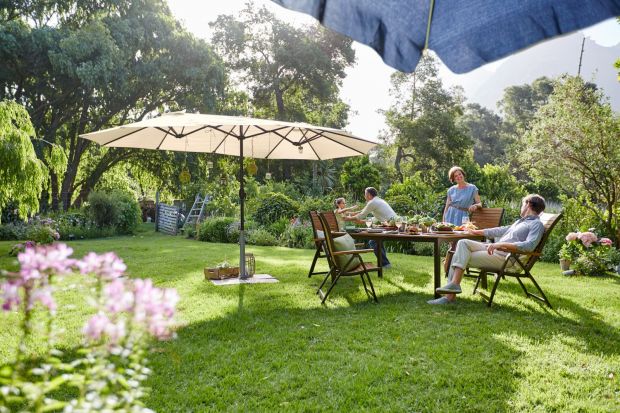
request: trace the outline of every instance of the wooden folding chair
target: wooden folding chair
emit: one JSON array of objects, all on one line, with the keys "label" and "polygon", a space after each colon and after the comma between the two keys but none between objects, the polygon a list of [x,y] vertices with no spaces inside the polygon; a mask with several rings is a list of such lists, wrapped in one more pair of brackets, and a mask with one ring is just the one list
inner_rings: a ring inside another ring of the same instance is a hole
[{"label": "wooden folding chair", "polygon": [[503,216],[504,212],[504,208],[481,208],[474,211],[471,216],[470,220],[478,229],[482,229],[493,228],[500,226]]},{"label": "wooden folding chair", "polygon": [[[470,221],[479,229],[494,228],[500,226],[504,212],[504,208],[481,208],[476,210],[472,213]],[[446,255],[444,269],[447,277],[449,269],[449,266],[456,248],[456,243],[452,243],[450,248]],[[466,277],[477,277],[477,274],[464,273]],[[483,288],[486,288],[486,280],[483,280]]]},{"label": "wooden folding chair", "polygon": [[[506,257],[502,267],[499,270],[480,268],[477,276],[477,280],[472,294],[478,293],[486,302],[490,308],[499,283],[502,278],[508,277],[512,277],[516,278],[527,297],[533,298],[547,304],[551,308],[551,304],[531,273],[531,269],[538,260],[551,231],[560,219],[563,214],[554,214],[542,213],[540,218],[545,228],[543,236],[534,251],[529,253],[511,253]],[[481,280],[486,274],[491,274],[495,276],[495,282],[489,295],[483,292],[477,290]],[[527,290],[522,280],[524,278],[530,279],[538,291],[540,295],[534,294]]]},{"label": "wooden folding chair", "polygon": [[323,249],[324,241],[324,236],[320,236],[319,231],[323,232],[323,227],[321,222],[317,211],[310,211],[309,213],[312,226],[314,240],[316,251],[308,275],[309,279],[312,275],[319,274],[326,274],[328,271],[323,271],[315,272],[314,270],[317,262],[319,258],[325,258],[326,256]]},{"label": "wooden folding chair", "polygon": [[[323,249],[326,254],[330,269],[316,292],[321,298],[323,304],[341,276],[354,276],[359,275],[362,281],[365,290],[368,296],[378,303],[378,300],[370,276],[369,272],[378,272],[379,268],[375,264],[363,261],[360,254],[373,253],[374,258],[374,249],[350,250],[341,251],[336,248],[334,240],[334,235],[331,230],[330,224],[327,217],[328,213],[318,213],[325,236]],[[321,290],[327,281],[331,276],[331,284],[325,293]],[[339,256],[349,256],[349,259],[339,260]]]},{"label": "wooden folding chair", "polygon": [[[481,208],[476,210],[472,213],[470,221],[479,229],[484,229],[500,227],[504,212],[504,208]],[[464,275],[465,277],[474,278],[479,278],[479,271],[475,270],[467,270]],[[487,280],[485,276],[481,280],[481,287],[485,289],[487,288]],[[454,251],[452,250],[447,253],[454,253]]]}]

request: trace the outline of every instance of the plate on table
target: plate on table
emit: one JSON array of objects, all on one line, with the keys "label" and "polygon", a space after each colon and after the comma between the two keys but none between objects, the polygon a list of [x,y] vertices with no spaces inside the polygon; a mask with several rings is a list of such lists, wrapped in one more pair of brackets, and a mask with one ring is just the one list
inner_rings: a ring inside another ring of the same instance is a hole
[{"label": "plate on table", "polygon": [[380,228],[380,229],[388,231],[397,230],[398,227],[396,226],[381,226],[376,228]]},{"label": "plate on table", "polygon": [[446,229],[444,230],[434,230],[431,232],[435,233],[444,234],[450,234],[455,232],[451,229]]},{"label": "plate on table", "polygon": [[379,228],[371,228],[364,231],[371,233],[383,233],[384,231],[383,229]]}]

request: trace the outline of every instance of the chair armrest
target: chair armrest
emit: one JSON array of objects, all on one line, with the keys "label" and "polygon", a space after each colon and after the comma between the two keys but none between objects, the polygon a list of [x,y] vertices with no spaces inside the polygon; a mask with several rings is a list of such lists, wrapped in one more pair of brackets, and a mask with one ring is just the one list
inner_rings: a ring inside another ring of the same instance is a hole
[{"label": "chair armrest", "polygon": [[338,255],[359,254],[362,253],[374,252],[374,250],[372,249],[364,249],[362,250],[353,250],[341,251],[333,252],[332,256],[333,255],[335,256]]}]

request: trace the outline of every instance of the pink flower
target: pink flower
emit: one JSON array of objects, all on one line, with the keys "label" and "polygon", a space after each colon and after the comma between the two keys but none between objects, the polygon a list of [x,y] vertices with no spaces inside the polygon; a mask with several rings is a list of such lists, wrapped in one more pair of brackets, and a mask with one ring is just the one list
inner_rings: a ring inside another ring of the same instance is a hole
[{"label": "pink flower", "polygon": [[19,306],[21,302],[20,291],[21,282],[8,281],[0,285],[0,289],[2,292],[2,296],[3,300],[2,309],[5,311],[9,311]]},{"label": "pink flower", "polygon": [[86,274],[93,273],[105,279],[114,279],[122,276],[127,267],[122,260],[112,252],[101,255],[92,252],[84,256],[81,261],[76,263],[82,274]]},{"label": "pink flower", "polygon": [[125,290],[125,282],[120,279],[115,279],[104,287],[104,297],[106,298],[106,302],[105,306],[106,310],[112,313],[118,313],[130,310],[133,305],[133,292]]},{"label": "pink flower", "polygon": [[45,287],[43,288],[37,289],[33,291],[30,297],[30,301],[28,305],[31,310],[38,301],[44,306],[48,308],[54,314],[57,307],[54,298],[53,300],[52,292],[50,287]]},{"label": "pink flower", "polygon": [[105,333],[109,339],[111,344],[116,344],[120,342],[125,336],[127,332],[125,322],[124,320],[119,320],[115,323],[110,322],[106,326]]},{"label": "pink flower", "polygon": [[582,232],[584,233],[579,233],[579,238],[585,247],[589,248],[592,244],[598,240],[598,238],[594,233],[590,232]]},{"label": "pink flower", "polygon": [[612,246],[613,244],[613,242],[608,238],[602,238],[599,240],[600,244],[607,246]]},{"label": "pink flower", "polygon": [[570,242],[571,241],[577,240],[579,234],[574,232],[570,232],[566,237],[565,239]]},{"label": "pink flower", "polygon": [[58,244],[49,246],[37,246],[33,248],[26,248],[23,253],[18,254],[18,260],[21,266],[20,273],[25,280],[40,278],[42,273],[49,274],[63,275],[71,272],[75,264],[75,260],[67,258],[73,253],[73,250],[65,244]]},{"label": "pink flower", "polygon": [[108,317],[104,314],[100,313],[91,317],[87,322],[83,330],[84,335],[89,339],[93,341],[100,340],[110,321]]}]

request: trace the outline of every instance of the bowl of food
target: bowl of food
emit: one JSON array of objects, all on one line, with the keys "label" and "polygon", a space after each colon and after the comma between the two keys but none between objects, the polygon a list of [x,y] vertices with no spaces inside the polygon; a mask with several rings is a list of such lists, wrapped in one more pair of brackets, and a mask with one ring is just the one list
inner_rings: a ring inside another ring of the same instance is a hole
[{"label": "bowl of food", "polygon": [[433,232],[453,232],[455,226],[453,224],[446,222],[441,222],[433,224],[431,228]]}]

